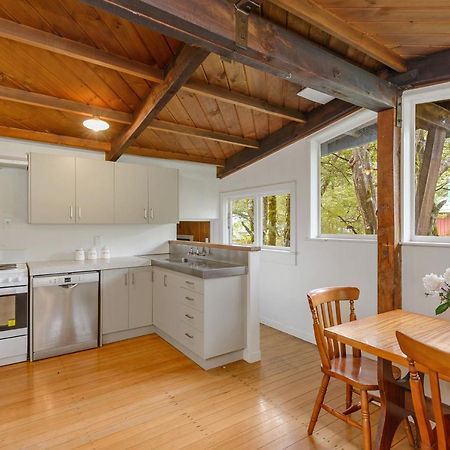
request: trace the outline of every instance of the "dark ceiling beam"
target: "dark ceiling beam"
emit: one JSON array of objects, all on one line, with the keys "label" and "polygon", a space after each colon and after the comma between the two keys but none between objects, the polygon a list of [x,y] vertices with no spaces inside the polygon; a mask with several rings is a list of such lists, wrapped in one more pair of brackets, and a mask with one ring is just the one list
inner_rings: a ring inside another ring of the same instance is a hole
[{"label": "dark ceiling beam", "polygon": [[264,158],[289,145],[299,140],[307,137],[339,119],[343,118],[359,109],[358,107],[336,99],[327,104],[317,108],[307,115],[307,120],[304,125],[292,122],[260,141],[260,150],[246,148],[226,159],[223,167],[218,169],[217,177],[222,178],[231,174],[255,162]]},{"label": "dark ceiling beam", "polygon": [[233,4],[227,0],[191,0],[187,1],[167,0],[83,0],[83,2],[152,29],[163,34],[190,44],[199,46],[209,51],[288,80],[303,86],[307,86],[359,106],[376,111],[387,109],[395,106],[398,93],[396,86],[330,52],[319,45],[262,17],[252,14],[248,15],[248,45],[244,48],[235,44],[235,9]]},{"label": "dark ceiling beam", "polygon": [[111,161],[117,161],[126,150],[142,133],[150,124],[178,91],[183,84],[190,78],[193,73],[204,60],[208,56],[209,52],[201,48],[184,45],[175,57],[167,72],[165,79],[162,83],[154,87],[135,113],[133,122],[123,133],[113,140],[111,147],[111,151],[106,154],[106,158]]}]

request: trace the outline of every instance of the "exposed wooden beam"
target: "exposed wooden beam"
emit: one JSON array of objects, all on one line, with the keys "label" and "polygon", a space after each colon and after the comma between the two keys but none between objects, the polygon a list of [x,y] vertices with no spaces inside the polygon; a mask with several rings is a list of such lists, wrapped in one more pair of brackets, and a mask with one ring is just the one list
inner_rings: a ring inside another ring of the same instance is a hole
[{"label": "exposed wooden beam", "polygon": [[91,105],[38,93],[31,92],[14,88],[10,88],[5,86],[0,86],[0,99],[28,105],[62,111],[76,114],[88,117],[96,116],[106,120],[129,125],[132,121],[132,114]]},{"label": "exposed wooden beam", "polygon": [[57,35],[4,19],[0,18],[0,37],[6,38],[11,40],[67,56],[124,73],[152,81],[159,82],[163,81],[163,71],[156,66],[152,66],[101,50],[79,42],[57,36]]},{"label": "exposed wooden beam", "polygon": [[[20,139],[46,143],[55,145],[82,148],[83,149],[109,153],[111,146],[109,142],[86,139],[69,136],[58,135],[50,133],[0,126],[0,136],[3,137]],[[135,146],[132,146],[127,151],[128,154],[165,159],[182,160],[214,165],[219,166],[223,166],[224,162],[223,160],[201,155],[192,155],[184,153],[153,149]]]},{"label": "exposed wooden beam", "polygon": [[182,88],[182,90],[208,97],[224,102],[248,108],[268,114],[294,121],[304,123],[305,119],[304,114],[293,109],[281,106],[273,105],[262,99],[250,96],[217,86],[207,84],[194,81],[188,81]]},{"label": "exposed wooden beam", "polygon": [[425,103],[421,104],[416,104],[416,118],[420,119],[422,122],[436,127],[443,128],[447,131],[450,131],[450,111],[443,107],[434,103]]},{"label": "exposed wooden beam", "polygon": [[135,114],[133,122],[127,130],[119,136],[112,142],[111,151],[106,155],[108,160],[115,161],[121,156],[132,143],[145,129],[166,105],[203,61],[208,56],[209,52],[201,48],[184,45],[175,58],[163,82],[152,89],[152,90]]},{"label": "exposed wooden beam", "polygon": [[[0,86],[0,100],[5,100],[40,107],[72,113],[87,117],[97,116],[105,120],[125,124],[131,124],[133,121],[133,114],[94,106],[46,95],[3,86]],[[148,127],[152,129],[209,140],[246,147],[259,148],[259,143],[255,140],[199,128],[187,126],[165,121],[155,119]]]},{"label": "exposed wooden beam", "polygon": [[399,72],[405,72],[407,68],[405,60],[396,53],[362,31],[352,26],[347,22],[316,3],[312,0],[269,0],[274,4],[286,10],[295,16],[299,17],[311,24],[368,55],[374,59]]},{"label": "exposed wooden beam", "polygon": [[154,119],[149,126],[149,128],[156,130],[177,134],[219,142],[258,149],[259,148],[259,144],[257,140],[245,138],[241,137],[213,131],[205,129],[187,126],[165,121]]},{"label": "exposed wooden beam", "polygon": [[378,179],[378,211],[377,215],[378,223],[377,243],[378,247],[378,313],[400,308],[402,303],[401,294],[401,259],[400,236],[400,130],[396,126],[396,110],[392,109],[378,113],[377,175]]},{"label": "exposed wooden beam", "polygon": [[304,138],[316,132],[322,128],[347,115],[358,110],[358,107],[339,100],[334,100],[329,103],[317,108],[307,115],[307,122],[303,125],[292,122],[279,130],[260,141],[260,150],[249,149],[245,149],[226,159],[224,167],[218,170],[218,177],[222,178],[231,174],[263,158],[268,156],[292,143]]},{"label": "exposed wooden beam", "polygon": [[435,84],[450,81],[450,50],[446,50],[423,57],[408,61],[408,71],[402,74],[395,74],[390,76],[389,80],[404,89],[406,89]]},{"label": "exposed wooden beam", "polygon": [[362,107],[377,111],[395,106],[398,90],[394,85],[330,52],[322,47],[295,33],[254,14],[248,16],[248,46],[244,48],[236,45],[235,38],[235,9],[233,4],[227,0],[193,0],[180,2],[179,0],[135,0],[131,3],[127,0],[82,0],[84,2],[153,29],[161,33],[193,45],[197,45],[210,51],[258,69],[292,81],[302,86],[307,86]]}]

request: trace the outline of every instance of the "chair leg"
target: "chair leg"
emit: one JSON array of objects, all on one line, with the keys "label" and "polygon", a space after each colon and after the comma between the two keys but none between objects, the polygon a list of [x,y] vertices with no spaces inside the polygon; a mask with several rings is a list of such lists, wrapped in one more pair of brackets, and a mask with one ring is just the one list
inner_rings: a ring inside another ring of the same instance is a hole
[{"label": "chair leg", "polygon": [[350,408],[352,404],[352,399],[353,389],[352,385],[348,384],[346,384],[346,409]]},{"label": "chair leg", "polygon": [[369,401],[368,394],[366,390],[361,390],[361,405],[362,427],[363,433],[364,447],[363,445],[364,450],[372,450],[371,429],[370,424]]},{"label": "chair leg", "polygon": [[330,379],[330,376],[324,374],[322,380],[321,385],[318,392],[314,406],[312,414],[308,428],[308,435],[311,435],[313,432],[325,397]]}]

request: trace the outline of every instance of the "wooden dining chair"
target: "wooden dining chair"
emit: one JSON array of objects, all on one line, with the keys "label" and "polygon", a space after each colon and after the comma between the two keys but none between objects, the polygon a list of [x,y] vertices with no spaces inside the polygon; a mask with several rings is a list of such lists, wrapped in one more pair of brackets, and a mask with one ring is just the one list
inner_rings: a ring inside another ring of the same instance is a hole
[{"label": "wooden dining chair", "polygon": [[[442,405],[439,381],[440,375],[444,375],[450,379],[450,353],[445,352],[414,339],[407,335],[397,331],[396,334],[401,349],[408,359],[410,374],[410,384],[416,423],[420,436],[422,449],[427,449],[450,450],[450,415],[444,414]],[[426,402],[423,387],[423,383],[415,363],[427,369],[427,374],[429,377],[431,392],[432,409],[436,426],[432,428],[431,424],[426,415]]]},{"label": "wooden dining chair", "polygon": [[[356,320],[355,308],[354,303],[359,297],[360,290],[355,287],[330,287],[313,290],[307,294],[309,305],[312,313],[314,333],[320,356],[323,376],[308,428],[309,436],[313,433],[321,408],[351,425],[363,431],[364,450],[371,449],[371,432],[369,408],[370,396],[367,391],[378,390],[377,371],[377,362],[361,356],[361,351],[352,348],[351,355],[347,355],[347,350],[345,345],[329,338],[324,335],[324,328],[343,323],[342,317],[341,304],[348,301],[349,309],[349,321]],[[329,382],[332,377],[340,380],[346,383],[346,408],[342,413],[324,402]],[[362,422],[360,423],[352,419],[349,415],[361,409]],[[353,392],[358,392],[360,396],[360,403],[353,403]]]}]

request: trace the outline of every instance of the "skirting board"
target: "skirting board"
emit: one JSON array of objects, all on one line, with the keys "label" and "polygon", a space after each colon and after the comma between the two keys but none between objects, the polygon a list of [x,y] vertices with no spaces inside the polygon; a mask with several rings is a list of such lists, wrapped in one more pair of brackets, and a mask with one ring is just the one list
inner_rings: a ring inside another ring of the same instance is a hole
[{"label": "skirting board", "polygon": [[148,326],[142,327],[139,328],[106,334],[103,335],[101,345],[115,342],[123,340],[146,335],[151,334],[155,332],[155,327],[152,325]]},{"label": "skirting board", "polygon": [[260,319],[261,324],[266,325],[270,327],[291,335],[303,340],[311,343],[316,344],[313,334],[306,332],[303,330],[285,325],[277,321],[271,319],[265,318]]}]

